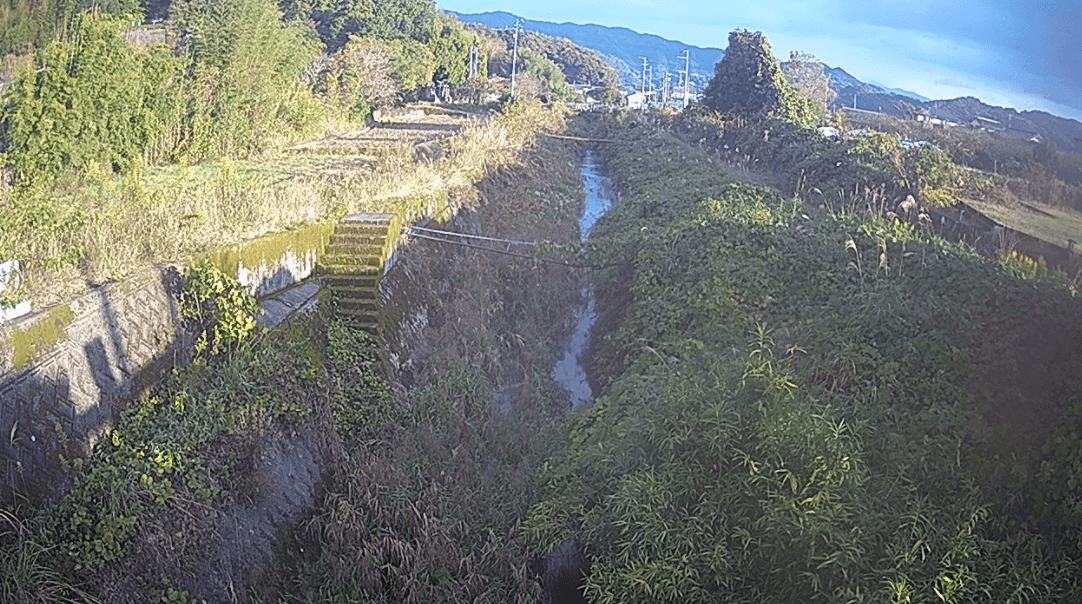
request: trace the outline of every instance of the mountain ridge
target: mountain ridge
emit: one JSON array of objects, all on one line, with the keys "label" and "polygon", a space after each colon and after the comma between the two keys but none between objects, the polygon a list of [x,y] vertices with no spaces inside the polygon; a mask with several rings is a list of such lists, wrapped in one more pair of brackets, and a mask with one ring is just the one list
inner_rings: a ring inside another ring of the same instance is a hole
[{"label": "mountain ridge", "polygon": [[[642,78],[641,58],[646,57],[652,69],[654,86],[660,86],[662,72],[673,73],[673,88],[679,86],[684,63],[676,57],[686,48],[690,51],[691,89],[699,94],[713,76],[714,66],[724,55],[724,49],[687,44],[654,34],[645,34],[623,27],[565,22],[560,23],[522,18],[505,11],[470,13],[446,11],[465,23],[476,23],[499,29],[512,28],[517,19],[522,19],[523,27],[552,37],[563,38],[596,52],[616,69],[627,92],[640,89]],[[994,120],[1001,124],[1000,133],[1029,140],[1036,137],[1053,141],[1061,150],[1082,153],[1082,122],[1052,114],[1042,110],[1024,110],[990,105],[974,97],[933,100],[913,92],[860,80],[839,67],[824,65],[824,70],[837,96],[834,105],[879,112],[901,118],[911,119],[919,112],[948,121],[967,124],[979,117]]]},{"label": "mountain ridge", "polygon": [[521,18],[524,28],[553,37],[565,38],[579,45],[598,52],[617,70],[625,87],[630,90],[638,89],[642,78],[641,58],[646,57],[653,72],[652,81],[660,81],[662,73],[666,71],[674,75],[674,87],[678,82],[685,63],[677,57],[686,49],[690,51],[691,84],[694,90],[702,90],[713,75],[713,67],[725,53],[721,48],[702,47],[664,38],[655,34],[640,33],[625,27],[615,27],[595,24],[559,23],[522,18],[505,11],[493,11],[478,13],[461,13],[453,11],[445,11],[466,23],[475,23],[498,29],[512,28],[515,21]]}]

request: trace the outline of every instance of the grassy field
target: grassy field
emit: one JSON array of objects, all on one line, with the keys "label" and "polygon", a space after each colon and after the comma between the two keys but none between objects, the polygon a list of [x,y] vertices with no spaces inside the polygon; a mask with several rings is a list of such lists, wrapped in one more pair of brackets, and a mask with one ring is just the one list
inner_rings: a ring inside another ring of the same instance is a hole
[{"label": "grassy field", "polygon": [[1067,240],[1082,241],[1082,214],[1070,210],[1034,204],[1022,205],[1011,207],[980,201],[964,200],[968,203],[998,222],[1008,227],[1024,232],[1047,242],[1065,247]]}]

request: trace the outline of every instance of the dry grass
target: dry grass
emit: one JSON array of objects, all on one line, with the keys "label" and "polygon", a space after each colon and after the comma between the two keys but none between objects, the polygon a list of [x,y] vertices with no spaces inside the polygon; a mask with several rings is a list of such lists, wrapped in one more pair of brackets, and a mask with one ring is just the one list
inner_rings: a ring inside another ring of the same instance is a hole
[{"label": "dry grass", "polygon": [[1008,206],[973,200],[965,201],[1001,224],[1058,246],[1065,246],[1068,240],[1082,243],[1082,214],[1071,210],[1032,203],[1027,205]]},{"label": "dry grass", "polygon": [[[400,213],[409,221],[438,209],[454,190],[473,186],[491,169],[513,163],[538,130],[562,128],[562,114],[537,104],[518,104],[485,122],[462,120],[464,127],[459,134],[443,135],[446,142],[436,141],[442,151],[438,160],[417,157],[407,131],[401,139],[356,146],[356,153],[343,153],[340,145],[331,156],[285,150],[256,161],[223,160],[195,166],[169,166],[118,178],[89,167],[58,201],[79,209],[85,217],[83,228],[64,237],[46,236],[26,245],[37,233],[27,233],[19,249],[32,251],[24,260],[24,294],[37,308],[59,302],[93,284],[116,279],[158,263],[184,263],[194,257],[221,247],[302,225],[335,220],[348,213],[365,212]],[[42,259],[72,246],[85,249],[85,260],[79,268],[50,269]],[[349,136],[337,136],[334,140],[349,140]]]}]

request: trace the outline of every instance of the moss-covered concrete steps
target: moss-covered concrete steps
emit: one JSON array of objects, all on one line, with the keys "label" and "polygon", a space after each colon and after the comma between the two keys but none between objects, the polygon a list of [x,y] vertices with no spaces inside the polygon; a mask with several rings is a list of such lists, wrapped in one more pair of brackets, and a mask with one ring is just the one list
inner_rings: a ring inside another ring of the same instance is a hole
[{"label": "moss-covered concrete steps", "polygon": [[327,248],[320,261],[324,275],[324,281],[332,293],[338,313],[352,317],[364,328],[374,333],[378,325],[380,312],[378,285],[396,233],[391,233],[398,225],[397,216],[388,214],[357,214],[344,217],[338,224]]}]

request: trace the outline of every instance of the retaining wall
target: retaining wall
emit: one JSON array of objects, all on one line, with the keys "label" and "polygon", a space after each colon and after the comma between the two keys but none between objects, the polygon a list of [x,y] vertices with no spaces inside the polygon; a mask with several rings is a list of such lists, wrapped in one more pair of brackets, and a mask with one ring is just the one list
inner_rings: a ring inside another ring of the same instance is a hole
[{"label": "retaining wall", "polygon": [[[119,282],[103,285],[61,306],[44,309],[0,325],[0,502],[10,499],[17,488],[45,496],[57,495],[65,489],[65,464],[87,455],[100,437],[109,432],[125,401],[156,382],[163,371],[185,361],[191,339],[180,318],[179,295],[182,279],[176,267],[159,267]],[[230,246],[196,261],[208,261],[235,276],[258,297],[270,295],[310,276],[334,229],[334,224],[319,224],[280,234],[270,235],[239,246]]]}]

